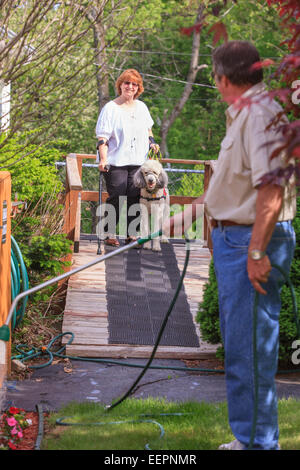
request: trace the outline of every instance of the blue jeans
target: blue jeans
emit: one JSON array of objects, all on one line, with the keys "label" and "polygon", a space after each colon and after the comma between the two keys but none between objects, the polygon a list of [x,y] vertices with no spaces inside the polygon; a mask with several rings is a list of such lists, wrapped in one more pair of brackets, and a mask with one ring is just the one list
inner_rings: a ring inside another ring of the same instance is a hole
[{"label": "blue jeans", "polygon": [[[244,226],[240,225],[213,229],[212,234],[214,264],[218,286],[220,321],[220,326],[225,352],[225,368],[229,421],[233,434],[247,449],[250,440],[254,410],[254,393],[255,386],[254,371],[253,318],[255,291],[248,278],[247,267],[248,246],[251,238],[252,226]],[[257,344],[256,348],[258,360],[258,406],[256,430],[253,449],[277,449],[278,443],[277,397],[275,382],[275,376],[277,369],[279,337],[280,290],[284,283],[284,279],[278,270],[273,267],[268,282],[262,285],[267,292],[267,296],[259,295],[257,314]],[[271,264],[276,264],[289,273],[295,246],[295,235],[291,221],[277,223],[267,249]]]}]

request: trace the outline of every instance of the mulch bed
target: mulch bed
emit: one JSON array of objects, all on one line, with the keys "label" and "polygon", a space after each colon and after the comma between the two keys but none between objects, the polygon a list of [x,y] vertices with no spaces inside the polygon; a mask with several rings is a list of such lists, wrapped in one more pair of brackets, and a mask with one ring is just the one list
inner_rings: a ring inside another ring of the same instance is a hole
[{"label": "mulch bed", "polygon": [[189,373],[193,374],[200,375],[205,375],[212,372],[206,372],[205,369],[214,370],[216,374],[223,374],[224,367],[224,363],[222,361],[212,357],[212,358],[203,359],[199,360],[184,360],[185,366],[189,368],[194,368],[203,369],[203,371],[192,371]]}]

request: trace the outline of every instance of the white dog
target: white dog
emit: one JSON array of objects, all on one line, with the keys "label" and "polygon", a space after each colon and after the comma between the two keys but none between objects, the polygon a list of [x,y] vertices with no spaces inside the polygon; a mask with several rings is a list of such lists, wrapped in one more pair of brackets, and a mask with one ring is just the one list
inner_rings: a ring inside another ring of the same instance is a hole
[{"label": "white dog", "polygon": [[[141,237],[144,238],[148,237],[150,233],[155,233],[161,229],[163,220],[166,220],[169,216],[169,193],[167,187],[168,183],[168,179],[167,175],[159,161],[155,160],[147,160],[134,175],[134,183],[136,187],[141,188],[140,195],[141,219],[140,228],[141,226]],[[161,238],[157,237],[152,240],[153,244],[152,251],[161,251],[160,242],[168,242],[168,238],[163,234]],[[151,241],[144,243],[143,247],[146,249],[151,249]],[[151,226],[149,223],[151,220],[151,215],[153,218],[153,231]]]}]

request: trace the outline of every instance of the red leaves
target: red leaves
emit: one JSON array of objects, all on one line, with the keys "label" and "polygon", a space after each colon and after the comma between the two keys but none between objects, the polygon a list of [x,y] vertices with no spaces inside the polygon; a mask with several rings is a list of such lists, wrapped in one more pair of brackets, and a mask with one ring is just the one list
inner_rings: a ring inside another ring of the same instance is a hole
[{"label": "red leaves", "polygon": [[252,65],[250,70],[252,71],[262,69],[260,68],[268,67],[275,64],[275,62],[271,59],[264,59],[264,60],[257,62]]},{"label": "red leaves", "polygon": [[283,17],[287,15],[289,20],[292,16],[296,19],[300,17],[300,5],[299,0],[267,0],[267,4],[270,6],[275,5],[279,10],[279,17]]},{"label": "red leaves", "polygon": [[294,156],[296,158],[300,159],[300,145],[299,145],[295,147],[294,148],[292,152],[292,156]]},{"label": "red leaves", "polygon": [[215,46],[219,41],[219,40],[223,38],[224,42],[227,42],[228,40],[228,34],[226,28],[226,26],[221,22],[219,22],[215,24],[209,29],[208,33],[213,33],[213,45]]},{"label": "red leaves", "polygon": [[282,63],[289,66],[289,65],[293,67],[299,67],[300,65],[300,56],[294,55],[290,55],[286,57],[285,56],[282,60]]},{"label": "red leaves", "polygon": [[290,179],[293,174],[298,173],[299,167],[292,164],[290,164],[285,168],[279,167],[276,169],[270,172],[265,174],[261,179],[261,184],[264,185],[272,183],[273,184],[277,184],[281,185],[285,183]]},{"label": "red leaves", "polygon": [[[228,36],[227,32],[226,27],[222,22],[219,22],[215,24],[208,30],[208,33],[213,33],[213,43],[214,47],[222,38],[226,43],[228,40]],[[204,26],[205,26],[205,23],[201,22],[203,23],[198,23],[190,27],[185,27],[180,30],[181,34],[188,35],[186,36],[191,36],[194,32],[199,34]]]},{"label": "red leaves", "polygon": [[279,89],[274,89],[268,92],[270,99],[273,99],[277,97],[282,103],[286,103],[289,102],[289,98],[291,94],[291,93],[290,89],[284,88],[277,88]]},{"label": "red leaves", "polygon": [[193,34],[195,32],[199,34],[201,31],[203,27],[203,23],[199,23],[187,28],[181,28],[181,30],[180,30],[182,34],[189,36]]}]

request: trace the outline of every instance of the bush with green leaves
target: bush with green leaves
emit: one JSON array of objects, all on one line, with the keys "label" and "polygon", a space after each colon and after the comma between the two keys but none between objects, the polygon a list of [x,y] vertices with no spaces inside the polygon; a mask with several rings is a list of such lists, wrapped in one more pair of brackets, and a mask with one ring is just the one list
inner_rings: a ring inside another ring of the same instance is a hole
[{"label": "bush with green leaves", "polygon": [[[55,167],[55,162],[61,160],[61,153],[58,149],[60,143],[56,142],[48,143],[43,146],[37,146],[31,145],[26,147],[26,155],[23,154],[23,141],[30,137],[30,133],[9,140],[0,150],[0,160],[5,159],[7,166],[1,169],[10,171],[12,183],[12,198],[17,194],[18,200],[26,202],[27,208],[23,207],[12,220],[12,234],[20,247],[28,273],[30,285],[35,285],[61,273],[65,264],[62,260],[70,251],[71,243],[62,232],[64,207],[58,203],[58,197],[64,188]],[[5,139],[5,135],[1,135],[1,140]],[[11,161],[15,162],[10,165]]]},{"label": "bush with green leaves", "polygon": [[[185,173],[180,179],[180,186],[175,192],[176,195],[183,196],[199,197],[204,191],[204,174],[194,173]],[[195,165],[194,169],[198,171],[203,169],[203,165]]]},{"label": "bush with green leaves", "polygon": [[[213,260],[211,260],[209,271],[209,278],[204,287],[203,292],[203,299],[199,306],[196,321],[200,324],[200,328],[202,339],[212,344],[221,344],[221,336],[219,320],[219,315],[218,292],[217,281],[215,273]],[[217,351],[217,355],[222,359],[223,351],[221,346]]]},{"label": "bush with green leaves", "polygon": [[[18,200],[27,201],[27,203],[32,205],[36,204],[41,197],[46,198],[56,196],[63,190],[63,185],[59,177],[55,166],[55,162],[61,160],[61,152],[57,149],[58,143],[50,142],[43,146],[27,145],[24,156],[24,141],[31,136],[28,134],[23,134],[8,141],[4,146],[0,148],[0,161],[4,163],[0,170],[6,170],[11,173],[12,185],[12,195],[13,199],[17,195]],[[0,144],[4,139],[6,134],[0,135]]]},{"label": "bush with green leaves", "polygon": [[33,271],[38,274],[49,277],[54,277],[58,274],[62,273],[64,264],[60,259],[70,252],[70,242],[66,237],[66,235],[60,233],[51,235],[48,228],[46,227],[42,229],[42,230],[40,235],[35,235],[30,238],[29,244],[21,243],[23,259],[28,269]]},{"label": "bush with green leaves", "polygon": [[[219,316],[218,297],[217,282],[214,270],[213,260],[211,261],[209,273],[209,279],[204,288],[203,300],[199,305],[197,316],[197,321],[200,325],[201,334],[203,339],[212,344],[222,344],[219,323]],[[282,365],[290,365],[293,352],[292,345],[298,334],[296,324],[293,306],[291,290],[287,284],[282,287],[281,300],[282,304],[280,316],[279,360]],[[300,306],[300,247],[297,243],[290,273],[290,279],[294,289],[297,305]],[[297,215],[293,222],[296,235],[296,240],[300,240],[300,198],[298,198],[298,208]],[[219,347],[217,354],[220,358],[223,354],[223,347]]]}]

